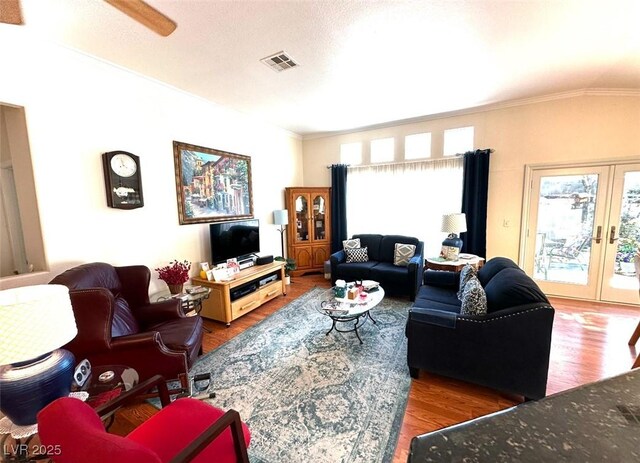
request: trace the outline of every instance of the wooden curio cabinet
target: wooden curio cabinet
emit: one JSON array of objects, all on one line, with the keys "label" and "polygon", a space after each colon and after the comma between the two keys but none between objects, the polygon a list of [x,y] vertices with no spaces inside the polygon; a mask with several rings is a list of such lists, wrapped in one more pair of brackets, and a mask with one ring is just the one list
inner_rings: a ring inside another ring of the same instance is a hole
[{"label": "wooden curio cabinet", "polygon": [[315,272],[323,272],[324,261],[328,261],[331,253],[331,227],[330,188],[312,187],[285,188],[285,201],[289,216],[288,218],[289,224],[287,228],[287,249],[288,257],[295,259],[297,268],[292,274],[299,275]]}]

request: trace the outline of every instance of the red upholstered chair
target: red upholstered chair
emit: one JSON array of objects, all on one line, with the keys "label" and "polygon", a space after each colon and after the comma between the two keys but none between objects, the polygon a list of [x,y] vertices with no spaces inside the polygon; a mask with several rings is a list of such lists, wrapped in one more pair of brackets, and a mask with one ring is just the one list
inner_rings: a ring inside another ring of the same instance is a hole
[{"label": "red upholstered chair", "polygon": [[50,283],[65,285],[70,289],[70,296],[78,330],[77,337],[64,347],[74,354],[77,362],[86,358],[94,365],[125,365],[134,368],[142,381],[158,374],[170,379],[180,379],[183,388],[187,387],[187,372],[202,350],[202,319],[198,317],[185,317],[179,300],[173,299],[151,304],[149,298],[150,270],[145,266],[133,266],[115,267],[105,263],[89,263],[67,270],[53,279]]},{"label": "red upholstered chair", "polygon": [[[95,410],[80,400],[68,397],[57,399],[38,413],[38,429],[41,442],[49,451],[54,463],[160,463],[166,462],[229,463],[239,462],[248,463],[247,449],[250,439],[250,432],[235,410],[223,411],[193,398],[182,398],[170,403],[165,381],[161,376],[157,376],[134,388],[113,401]],[[120,406],[134,395],[144,392],[155,385],[159,386],[163,408],[125,437],[107,433],[100,418]]]}]

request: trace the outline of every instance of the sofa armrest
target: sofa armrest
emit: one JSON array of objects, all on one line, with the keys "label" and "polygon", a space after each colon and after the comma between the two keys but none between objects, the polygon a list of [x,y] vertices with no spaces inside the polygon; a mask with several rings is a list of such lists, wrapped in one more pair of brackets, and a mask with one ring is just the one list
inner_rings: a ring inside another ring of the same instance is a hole
[{"label": "sofa armrest", "polygon": [[442,287],[447,288],[457,289],[460,284],[460,272],[433,270],[428,269],[424,271],[423,278],[423,283],[426,285]]},{"label": "sofa armrest", "polygon": [[176,379],[180,373],[186,373],[188,369],[188,352],[173,350],[165,345],[158,331],[140,333],[112,338],[110,351],[98,355],[101,364],[123,364],[134,368],[138,373],[141,380],[151,377],[156,374],[161,374],[168,380]]},{"label": "sofa armrest", "polygon": [[420,323],[424,323],[442,327],[454,329],[456,326],[456,322],[459,314],[454,312],[450,312],[439,310],[420,307],[412,307],[409,311],[409,320]]},{"label": "sofa armrest", "polygon": [[147,331],[124,336],[120,336],[112,338],[111,349],[115,351],[122,350],[129,350],[137,348],[147,348],[149,347],[158,348],[163,346],[160,333],[156,331]]},{"label": "sofa armrest", "polygon": [[144,327],[171,320],[185,316],[182,309],[180,300],[173,298],[146,305],[137,308],[133,311],[138,322]]},{"label": "sofa armrest", "polygon": [[331,254],[330,259],[330,260],[333,265],[334,261],[337,264],[346,262],[346,254],[344,250],[340,250],[335,253]]},{"label": "sofa armrest", "polygon": [[338,264],[346,262],[346,254],[344,250],[340,250],[330,256],[331,274],[332,284],[334,284],[337,279],[337,268]]},{"label": "sofa armrest", "polygon": [[422,282],[422,277],[424,265],[424,259],[422,251],[422,246],[416,249],[416,253],[410,260],[408,266],[409,276],[412,286],[410,294],[410,300],[413,301],[415,300],[415,296]]}]

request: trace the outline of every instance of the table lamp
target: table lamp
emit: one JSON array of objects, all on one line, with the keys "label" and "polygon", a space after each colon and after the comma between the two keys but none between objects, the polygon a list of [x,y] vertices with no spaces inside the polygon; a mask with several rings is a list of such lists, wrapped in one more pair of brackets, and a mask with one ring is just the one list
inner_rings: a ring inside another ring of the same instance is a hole
[{"label": "table lamp", "polygon": [[0,291],[0,389],[1,393],[0,410],[16,425],[25,426],[37,423],[36,414],[49,403],[58,398],[69,395],[73,378],[74,356],[69,352],[59,348],[73,339],[78,334],[68,288],[62,285],[37,285],[21,287]]},{"label": "table lamp", "polygon": [[274,222],[275,225],[280,225],[281,227],[279,230],[281,234],[282,257],[284,257],[284,238],[283,234],[286,229],[286,225],[288,225],[288,209],[282,210],[276,210],[273,212]]},{"label": "table lamp", "polygon": [[[442,242],[444,257],[449,260],[457,260],[460,251],[463,245],[463,241],[459,238],[458,234],[467,231],[466,221],[466,217],[464,213],[455,213],[451,214],[445,214],[442,218],[442,226],[441,231],[448,233],[448,237]],[[445,248],[448,250],[452,248],[457,248],[457,251],[452,252],[444,252]]]}]

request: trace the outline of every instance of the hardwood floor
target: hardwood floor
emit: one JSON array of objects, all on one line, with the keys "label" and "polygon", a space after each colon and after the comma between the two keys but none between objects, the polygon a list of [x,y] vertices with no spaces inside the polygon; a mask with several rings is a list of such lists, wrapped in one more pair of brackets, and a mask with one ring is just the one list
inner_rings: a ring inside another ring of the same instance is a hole
[{"label": "hardwood floor", "polygon": [[[630,368],[637,354],[636,349],[626,344],[640,317],[640,308],[610,304],[567,300],[555,298],[550,301],[556,310],[547,393],[551,394],[626,371]],[[507,408],[521,402],[522,398],[500,393],[490,389],[427,373],[422,371],[419,380],[412,380],[409,398],[393,463],[406,462],[411,438],[417,435]],[[222,324],[206,320],[206,325],[213,333],[204,333],[203,352],[208,352],[271,314],[315,286],[330,287],[329,282],[320,275],[308,275],[303,277],[296,277],[289,287],[287,295],[272,301],[233,322],[229,328]],[[157,411],[149,404],[136,404],[120,410],[110,432],[125,434]]]}]

